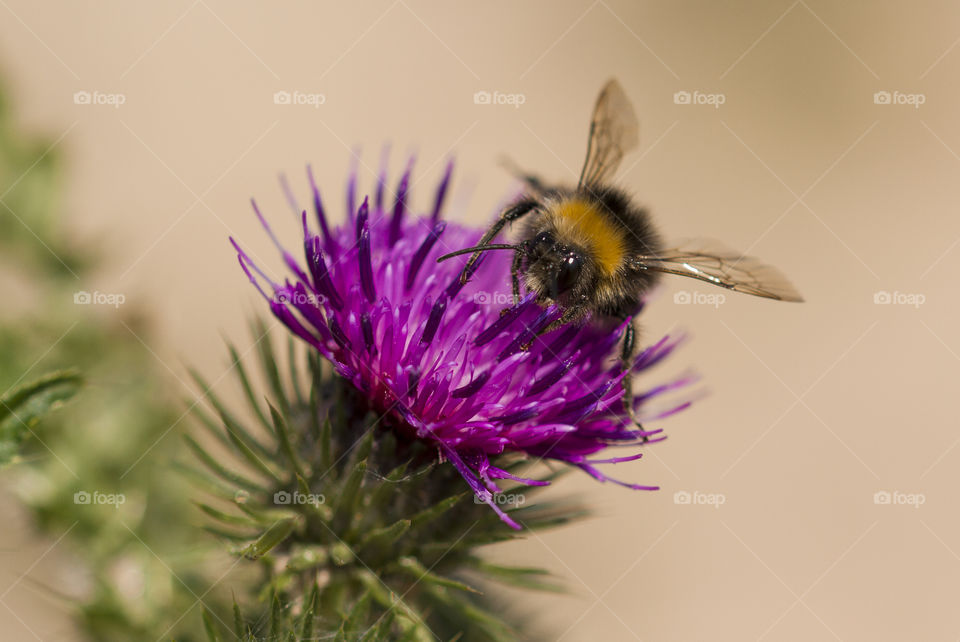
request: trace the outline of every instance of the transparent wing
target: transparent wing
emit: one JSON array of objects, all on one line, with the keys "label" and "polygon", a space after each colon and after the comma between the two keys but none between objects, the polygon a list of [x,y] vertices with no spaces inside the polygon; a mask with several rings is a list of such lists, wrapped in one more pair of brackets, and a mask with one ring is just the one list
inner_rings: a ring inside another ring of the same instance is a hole
[{"label": "transparent wing", "polygon": [[713,240],[697,240],[684,243],[679,247],[663,251],[654,256],[639,257],[636,261],[637,268],[693,278],[736,291],[756,296],[779,300],[799,302],[803,300],[800,294],[779,270],[754,257],[744,256]]},{"label": "transparent wing", "polygon": [[616,171],[625,153],[637,147],[639,143],[639,125],[632,106],[618,81],[611,79],[603,88],[597,100],[591,122],[587,153],[578,186],[599,184],[609,180]]}]

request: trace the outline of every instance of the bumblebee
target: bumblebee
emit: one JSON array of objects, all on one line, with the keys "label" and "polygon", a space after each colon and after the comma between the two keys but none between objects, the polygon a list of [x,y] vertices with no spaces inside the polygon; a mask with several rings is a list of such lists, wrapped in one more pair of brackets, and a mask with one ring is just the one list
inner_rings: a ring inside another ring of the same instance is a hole
[{"label": "bumblebee", "polygon": [[[628,98],[617,80],[610,80],[598,95],[591,121],[586,156],[577,187],[547,186],[536,176],[520,173],[528,192],[505,210],[475,246],[444,255],[438,261],[470,253],[461,275],[461,282],[465,284],[482,252],[492,250],[514,251],[511,273],[514,301],[520,301],[521,281],[527,292],[534,292],[540,305],[558,305],[563,312],[558,319],[541,330],[542,335],[564,324],[585,320],[627,322],[620,354],[621,366],[628,374],[623,378],[625,407],[632,418],[632,390],[629,369],[636,347],[636,332],[633,321],[643,304],[644,297],[664,273],[689,277],[728,289],[770,299],[802,302],[799,293],[778,270],[753,257],[743,256],[712,241],[696,241],[676,247],[666,247],[646,210],[634,204],[625,192],[610,183],[625,154],[639,145],[639,124]],[[518,243],[491,243],[506,225],[523,220],[523,230]]]}]

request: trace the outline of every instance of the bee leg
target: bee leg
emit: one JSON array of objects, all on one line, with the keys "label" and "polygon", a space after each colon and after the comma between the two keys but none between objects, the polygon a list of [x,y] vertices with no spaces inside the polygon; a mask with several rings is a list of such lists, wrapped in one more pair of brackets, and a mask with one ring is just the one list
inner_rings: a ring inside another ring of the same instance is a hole
[{"label": "bee leg", "polygon": [[519,272],[521,267],[523,256],[522,252],[516,251],[514,255],[511,268],[512,288],[513,299],[514,305],[518,304],[520,300],[520,289]]},{"label": "bee leg", "polygon": [[[636,333],[632,317],[628,317],[628,320],[624,335],[620,358],[621,364],[621,371],[625,373],[621,383],[625,394],[622,397],[624,409],[628,417],[642,430],[644,426],[634,417],[633,404],[633,387],[632,383],[633,379],[631,368],[636,346]],[[642,443],[646,443],[649,439],[646,436],[642,438]]]},{"label": "bee leg", "polygon": [[[510,267],[510,278],[513,283],[513,305],[520,303],[520,265],[523,260],[523,255],[518,249],[513,255],[513,263]],[[500,316],[504,316],[510,312],[510,308],[505,308],[500,311]]]},{"label": "bee leg", "polygon": [[[517,305],[520,300],[520,291],[519,272],[522,260],[522,253],[518,249],[514,255],[511,268],[512,288],[512,295],[513,305]],[[509,313],[511,308],[508,307],[501,310],[500,315],[504,316]]]},{"label": "bee leg", "polygon": [[525,351],[529,350],[533,343],[537,338],[550,332],[576,319],[580,314],[576,309],[568,308],[560,317],[549,324],[537,333],[535,337],[528,342],[521,346],[521,350]]},{"label": "bee leg", "polygon": [[[519,219],[529,213],[539,205],[538,201],[529,198],[525,198],[510,207],[503,212],[498,219],[484,235],[477,244],[477,246],[487,245],[494,238],[495,238],[506,224]],[[481,251],[478,250],[471,255],[460,275],[460,283],[464,285],[467,281],[472,268],[481,255]]]}]

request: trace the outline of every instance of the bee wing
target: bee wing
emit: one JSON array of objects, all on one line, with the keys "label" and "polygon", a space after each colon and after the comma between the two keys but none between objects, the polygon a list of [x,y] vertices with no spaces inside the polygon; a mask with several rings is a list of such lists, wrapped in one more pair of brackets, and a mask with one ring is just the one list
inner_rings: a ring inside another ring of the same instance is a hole
[{"label": "bee wing", "polygon": [[631,103],[617,80],[611,79],[603,88],[597,100],[592,117],[586,158],[580,175],[579,186],[596,185],[609,180],[616,171],[625,153],[637,147],[639,143],[639,125]]},{"label": "bee wing", "polygon": [[780,271],[755,257],[745,256],[715,241],[697,240],[686,243],[679,247],[660,252],[656,255],[638,257],[636,261],[636,268],[695,278],[718,286],[756,296],[785,301],[800,302],[804,299]]}]

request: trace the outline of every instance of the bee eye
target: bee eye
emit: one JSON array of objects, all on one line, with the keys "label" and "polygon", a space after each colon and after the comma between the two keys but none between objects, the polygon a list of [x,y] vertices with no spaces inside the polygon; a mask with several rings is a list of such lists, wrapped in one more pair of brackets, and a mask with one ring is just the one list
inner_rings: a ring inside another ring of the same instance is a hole
[{"label": "bee eye", "polygon": [[559,294],[572,289],[579,279],[583,265],[583,260],[581,256],[574,253],[569,253],[561,261],[558,267],[557,274],[557,283]]},{"label": "bee eye", "polygon": [[546,251],[551,249],[555,246],[555,242],[552,236],[549,232],[540,232],[534,239],[533,243],[534,249],[541,251]]}]

